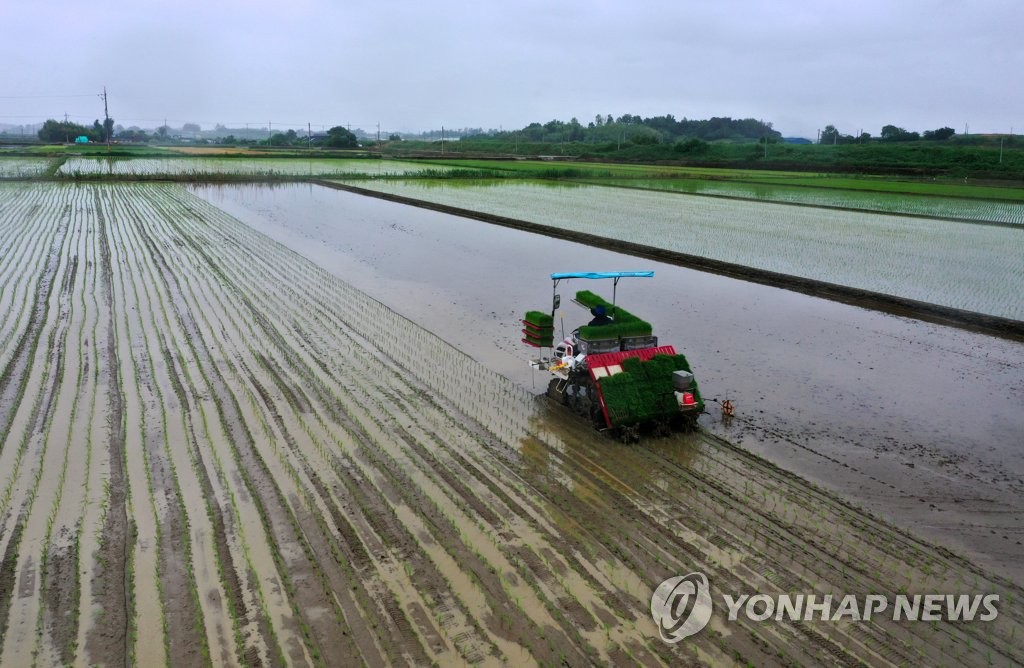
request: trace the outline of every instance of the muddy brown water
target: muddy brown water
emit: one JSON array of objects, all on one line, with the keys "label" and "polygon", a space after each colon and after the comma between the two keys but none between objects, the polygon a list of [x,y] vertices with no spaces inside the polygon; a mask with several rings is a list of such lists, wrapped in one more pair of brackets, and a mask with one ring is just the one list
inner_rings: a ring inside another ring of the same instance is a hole
[{"label": "muddy brown water", "polygon": [[[551,272],[655,269],[655,279],[621,280],[618,295],[621,304],[652,321],[662,344],[673,344],[691,359],[706,398],[733,398],[738,417],[725,425],[711,402],[704,427],[905,527],[1020,582],[1024,581],[1024,410],[1024,348],[1022,344],[837,303],[438,213],[310,185],[269,186],[193,186],[191,191],[322,266],[436,334],[494,370],[539,393],[548,380],[524,365],[531,349],[520,343],[518,319],[526,309],[546,310],[551,301]],[[577,289],[591,289],[610,297],[610,282],[575,280],[561,285],[565,331],[585,322],[587,314],[567,300]],[[550,420],[571,419],[556,412]]]}]

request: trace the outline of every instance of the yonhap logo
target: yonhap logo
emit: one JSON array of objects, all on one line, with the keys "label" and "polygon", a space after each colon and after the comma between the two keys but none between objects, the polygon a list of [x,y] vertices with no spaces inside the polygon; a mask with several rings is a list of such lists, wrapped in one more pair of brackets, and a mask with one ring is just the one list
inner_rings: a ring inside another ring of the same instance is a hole
[{"label": "yonhap logo", "polygon": [[675,576],[664,581],[655,590],[651,600],[651,613],[658,627],[661,638],[668,643],[675,643],[702,630],[710,620],[712,612],[712,603],[708,579],[704,574],[695,572],[682,576]]},{"label": "yonhap logo", "polygon": [[[875,618],[884,616],[896,622],[993,622],[998,616],[999,594],[896,594],[892,600],[886,594],[768,594],[762,593],[733,595],[724,593],[720,596],[728,612],[725,622],[735,622],[743,612],[748,620],[756,622],[869,622]],[[713,606],[708,578],[701,572],[666,579],[655,590],[651,599],[651,613],[663,642],[676,643],[701,631],[710,621]]]}]

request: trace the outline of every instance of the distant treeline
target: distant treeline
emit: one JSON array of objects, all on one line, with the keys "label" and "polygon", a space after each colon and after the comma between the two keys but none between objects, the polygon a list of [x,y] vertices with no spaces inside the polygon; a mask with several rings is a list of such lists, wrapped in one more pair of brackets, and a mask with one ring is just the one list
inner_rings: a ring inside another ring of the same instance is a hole
[{"label": "distant treeline", "polygon": [[543,124],[534,122],[521,129],[504,131],[499,130],[463,135],[462,140],[487,139],[549,143],[567,142],[633,144],[645,144],[672,143],[680,139],[698,139],[707,141],[724,140],[759,140],[778,141],[782,135],[772,128],[772,123],[750,118],[738,119],[727,117],[715,117],[705,120],[677,119],[671,114],[646,118],[637,115],[625,114],[617,118],[598,114],[593,121],[583,124],[575,117],[568,121],[552,120]]},{"label": "distant treeline", "polygon": [[697,166],[827,172],[985,178],[1004,180],[1021,180],[1024,176],[1024,138],[1017,136],[1000,137],[972,135],[938,142],[925,140],[902,142],[875,141],[862,144],[800,144],[771,141],[707,141],[695,138],[677,140],[671,143],[644,144],[631,141],[594,143],[580,142],[540,142],[480,136],[449,143],[443,154],[438,142],[395,141],[377,149],[384,153],[397,156],[500,157],[560,157],[584,160],[649,164],[658,163]]}]

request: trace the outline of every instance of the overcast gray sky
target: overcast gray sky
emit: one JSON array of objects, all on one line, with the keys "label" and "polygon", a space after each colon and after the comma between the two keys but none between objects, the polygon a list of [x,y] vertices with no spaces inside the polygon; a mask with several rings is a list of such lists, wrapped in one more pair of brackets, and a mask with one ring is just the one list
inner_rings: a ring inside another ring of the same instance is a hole
[{"label": "overcast gray sky", "polygon": [[102,103],[92,95],[107,85],[111,115],[119,124],[151,127],[196,122],[208,130],[216,123],[291,126],[347,124],[365,129],[418,130],[446,127],[519,128],[531,122],[576,117],[585,124],[597,114],[753,117],[769,121],[786,136],[812,136],[829,122],[848,135],[863,129],[875,135],[888,123],[919,131],[949,125],[959,132],[1024,132],[1024,0],[776,0],[486,1],[176,0],[10,0],[0,7],[0,123],[26,123],[67,114],[81,123],[102,117]]}]

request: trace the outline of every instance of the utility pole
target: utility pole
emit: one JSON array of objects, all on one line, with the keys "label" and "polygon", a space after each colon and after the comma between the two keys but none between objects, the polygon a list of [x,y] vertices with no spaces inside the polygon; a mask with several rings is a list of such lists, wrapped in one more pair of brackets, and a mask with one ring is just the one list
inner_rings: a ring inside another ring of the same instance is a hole
[{"label": "utility pole", "polygon": [[377,128],[377,142],[379,145],[380,141],[380,123],[378,122],[376,126]]},{"label": "utility pole", "polygon": [[312,140],[311,129],[311,124],[309,121],[307,124],[307,133],[308,147],[310,151],[312,150],[312,146],[311,142]]},{"label": "utility pole", "polygon": [[105,118],[104,125],[104,132],[107,146],[109,151],[110,143],[110,121],[108,109],[107,92],[104,85],[103,92],[100,96],[104,102],[104,114]]},{"label": "utility pole", "polygon": [[1001,136],[1000,141],[1000,142],[999,164],[1002,164],[1003,158],[1003,142],[1004,140]]},{"label": "utility pole", "polygon": [[272,133],[272,122],[268,120],[268,147],[271,143]]},{"label": "utility pole", "polygon": [[444,153],[444,128],[442,124],[441,131],[441,150],[442,156]]}]

